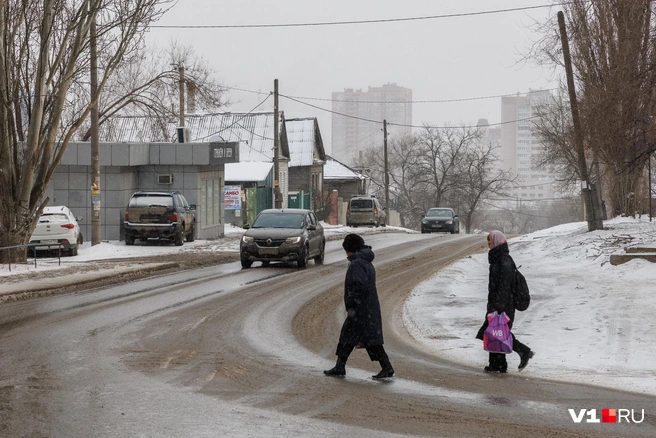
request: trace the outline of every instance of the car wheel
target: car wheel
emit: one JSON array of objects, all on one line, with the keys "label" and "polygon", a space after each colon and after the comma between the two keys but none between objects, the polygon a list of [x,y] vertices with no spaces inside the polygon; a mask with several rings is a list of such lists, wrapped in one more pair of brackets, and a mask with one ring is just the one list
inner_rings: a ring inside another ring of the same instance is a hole
[{"label": "car wheel", "polygon": [[306,268],[308,263],[308,254],[309,250],[306,245],[300,254],[299,253],[299,258],[297,262],[298,268],[301,269]]},{"label": "car wheel", "polygon": [[71,248],[69,252],[69,255],[72,256],[77,256],[78,254],[78,249],[77,244],[76,246]]},{"label": "car wheel", "polygon": [[186,241],[189,242],[193,242],[195,239],[195,224],[192,224],[189,232],[186,237]]},{"label": "car wheel", "polygon": [[182,232],[178,232],[175,234],[174,241],[175,245],[178,246],[182,246],[183,244],[183,234]]},{"label": "car wheel", "polygon": [[249,269],[252,265],[253,262],[248,260],[243,260],[242,258],[241,263],[241,265],[243,269]]},{"label": "car wheel", "polygon": [[134,245],[134,238],[132,236],[128,235],[126,235],[125,240],[126,245]]},{"label": "car wheel", "polygon": [[77,244],[80,245],[84,244],[83,243],[83,235],[80,233],[78,236],[77,240]]},{"label": "car wheel", "polygon": [[421,233],[424,234],[428,232],[423,229],[421,229]]},{"label": "car wheel", "polygon": [[268,261],[263,261],[262,264],[263,267],[267,267],[270,266],[270,262]]},{"label": "car wheel", "polygon": [[319,265],[323,264],[325,255],[325,242],[322,242],[321,247],[321,249],[319,255],[314,258],[314,260],[315,264]]}]

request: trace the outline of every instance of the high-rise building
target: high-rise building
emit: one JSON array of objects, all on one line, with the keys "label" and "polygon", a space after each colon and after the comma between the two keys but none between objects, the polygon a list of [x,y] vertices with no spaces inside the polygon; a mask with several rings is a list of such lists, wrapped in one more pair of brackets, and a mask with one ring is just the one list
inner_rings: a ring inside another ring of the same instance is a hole
[{"label": "high-rise building", "polygon": [[397,137],[412,134],[412,90],[389,83],[379,87],[369,87],[367,91],[346,89],[342,92],[332,92],[332,117],[331,156],[351,166],[360,166],[360,155],[370,148],[378,148],[383,149],[383,119],[388,122],[388,140],[390,135]]},{"label": "high-rise building", "polygon": [[532,163],[540,153],[543,147],[531,131],[532,119],[536,114],[536,107],[551,98],[551,91],[534,91],[530,90],[527,94],[509,97],[502,97],[501,124],[501,161],[500,166],[504,171],[508,171],[517,178],[518,187],[512,190],[513,196],[519,199],[534,200],[554,198],[553,178],[548,171],[534,167]]}]

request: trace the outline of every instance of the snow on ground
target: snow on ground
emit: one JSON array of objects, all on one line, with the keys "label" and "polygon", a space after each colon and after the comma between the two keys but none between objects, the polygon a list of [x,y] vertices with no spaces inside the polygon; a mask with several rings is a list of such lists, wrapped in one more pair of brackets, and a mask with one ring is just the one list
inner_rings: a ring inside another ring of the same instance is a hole
[{"label": "snow on ground", "polygon": [[[656,395],[656,338],[654,334],[656,322],[656,265],[644,260],[635,260],[616,266],[609,264],[610,254],[624,253],[624,248],[641,246],[656,247],[656,222],[643,219],[618,218],[604,222],[605,229],[587,233],[587,222],[566,224],[508,240],[510,253],[522,273],[526,276],[531,292],[531,306],[526,312],[516,312],[513,332],[520,341],[530,346],[537,353],[522,374],[538,377],[597,385]],[[414,336],[441,357],[483,368],[487,363],[487,354],[475,336],[485,317],[489,266],[486,252],[455,262],[418,287],[405,304],[404,321]],[[518,354],[508,356],[509,372],[517,373]]]},{"label": "snow on ground", "polygon": [[[530,346],[537,353],[522,375],[576,382],[580,382],[656,395],[656,339],[653,334],[656,324],[656,265],[638,259],[615,267],[608,262],[610,255],[624,253],[624,248],[642,246],[656,247],[656,222],[643,219],[618,218],[604,222],[606,229],[588,233],[586,222],[566,224],[508,240],[510,253],[527,278],[533,302],[526,312],[517,312],[513,331],[519,340]],[[487,362],[487,354],[474,337],[485,316],[488,274],[487,253],[480,253],[452,264],[418,287],[405,304],[404,321],[413,336],[440,356],[464,364],[483,367]],[[182,246],[152,244],[127,246],[122,242],[109,241],[92,247],[86,242],[76,257],[62,257],[62,268],[103,259],[149,256],[189,251],[237,251],[243,229],[226,225],[225,238],[187,242]],[[38,257],[36,269],[33,264],[24,265],[0,266],[0,277],[20,273],[59,269],[58,260]],[[382,232],[382,228],[356,228],[324,225],[327,239],[337,239],[349,232],[365,234]],[[515,353],[509,357],[509,372],[516,373],[519,357]],[[411,233],[417,232],[395,227],[386,227]]]}]

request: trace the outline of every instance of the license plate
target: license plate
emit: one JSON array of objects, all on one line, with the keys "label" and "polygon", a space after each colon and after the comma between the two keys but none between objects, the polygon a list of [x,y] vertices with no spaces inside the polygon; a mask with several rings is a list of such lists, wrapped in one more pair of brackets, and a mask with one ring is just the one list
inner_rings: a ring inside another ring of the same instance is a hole
[{"label": "license plate", "polygon": [[259,250],[259,254],[264,255],[277,255],[278,253],[278,248],[260,248]]},{"label": "license plate", "polygon": [[43,244],[55,244],[60,243],[56,240],[41,240],[40,243]]},{"label": "license plate", "polygon": [[440,224],[433,224],[432,227],[435,228],[440,228],[443,226]]}]

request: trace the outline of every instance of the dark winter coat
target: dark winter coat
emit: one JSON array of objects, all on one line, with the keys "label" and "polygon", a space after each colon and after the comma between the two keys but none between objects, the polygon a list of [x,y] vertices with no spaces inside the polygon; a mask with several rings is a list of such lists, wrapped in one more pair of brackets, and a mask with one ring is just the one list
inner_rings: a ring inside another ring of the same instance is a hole
[{"label": "dark winter coat", "polygon": [[367,246],[348,257],[350,263],[346,274],[344,290],[344,300],[347,316],[342,327],[339,342],[346,345],[356,345],[361,342],[367,347],[383,345],[382,320],[376,285],[376,273],[372,262],[375,256],[371,248]]},{"label": "dark winter coat", "polygon": [[[505,312],[510,319],[508,324],[511,329],[514,318],[515,312],[513,293],[512,289],[514,281],[514,262],[509,253],[508,243],[504,243],[488,251],[489,271],[487,310],[486,315],[495,311],[499,313]],[[487,327],[487,318],[477,335],[477,338],[483,339],[483,333]]]}]

